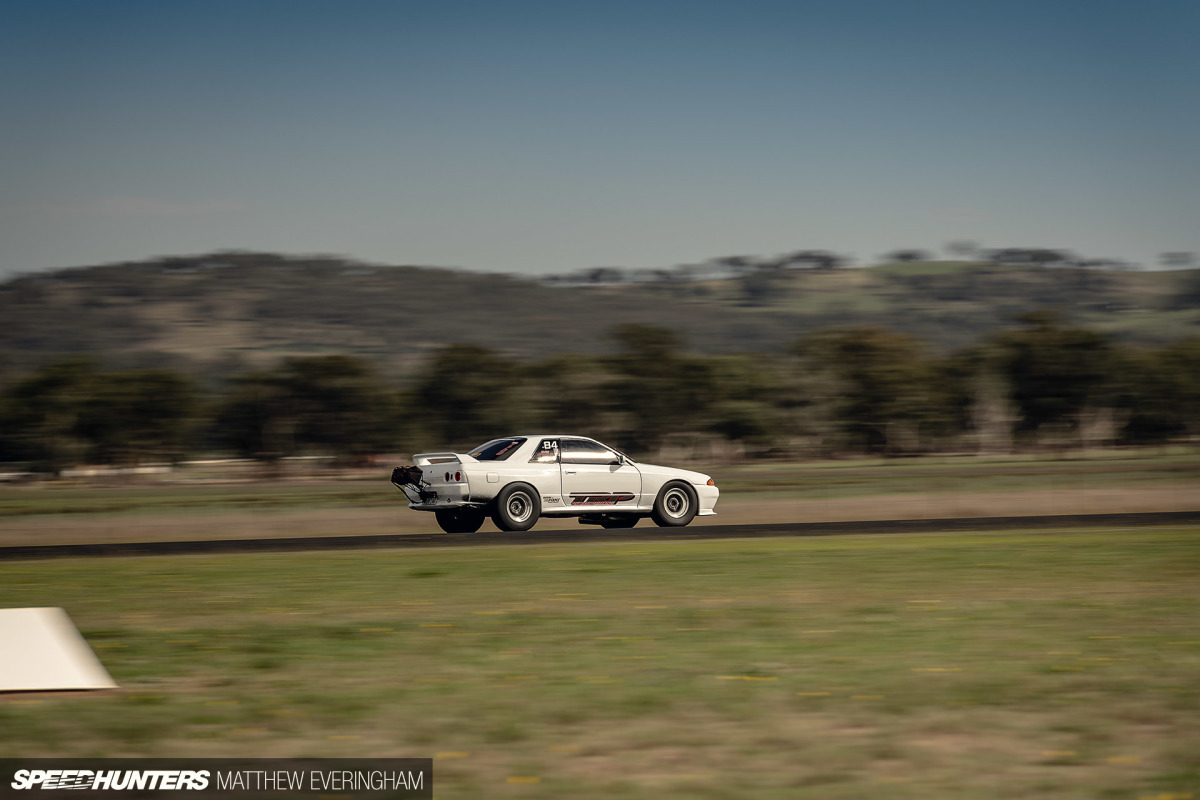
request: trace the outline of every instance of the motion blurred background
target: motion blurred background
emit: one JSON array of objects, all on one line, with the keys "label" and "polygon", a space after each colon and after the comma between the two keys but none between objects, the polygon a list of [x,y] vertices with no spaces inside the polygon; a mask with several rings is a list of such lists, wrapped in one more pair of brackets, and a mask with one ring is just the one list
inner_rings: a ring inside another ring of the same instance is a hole
[{"label": "motion blurred background", "polygon": [[282,3],[55,3],[1,7],[0,94],[9,110],[0,181],[0,458],[15,472],[53,473],[79,464],[137,466],[223,455],[263,460],[313,455],[345,464],[432,447],[465,446],[520,427],[584,431],[643,456],[725,459],[1034,451],[1188,442],[1197,434],[1200,163],[1200,113],[1188,94],[1200,74],[1194,5],[1160,0],[1133,8],[1072,3],[576,3]]},{"label": "motion blurred background", "polygon": [[[1175,0],[1111,3],[1040,0],[780,2],[416,2],[0,0],[0,552],[21,545],[430,532],[433,517],[409,511],[386,477],[415,452],[468,448],[500,435],[545,429],[590,435],[648,461],[704,469],[723,491],[717,515],[694,525],[1198,510],[1200,491],[1200,103],[1200,4]],[[1046,525],[1008,534],[541,546],[526,548],[0,562],[0,607],[65,606],[124,690],[90,699],[0,697],[0,742],[8,756],[434,755],[440,797],[1138,797],[1183,800],[1200,791],[1194,722],[1200,712],[1195,521],[1066,533]]]}]

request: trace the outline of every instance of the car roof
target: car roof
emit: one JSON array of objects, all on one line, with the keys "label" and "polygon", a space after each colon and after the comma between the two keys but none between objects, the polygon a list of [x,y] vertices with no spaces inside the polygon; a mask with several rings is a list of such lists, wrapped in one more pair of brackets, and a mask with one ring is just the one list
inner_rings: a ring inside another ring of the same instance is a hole
[{"label": "car roof", "polygon": [[595,441],[600,441],[588,436],[582,434],[566,433],[525,433],[496,438],[525,438],[529,439],[536,438],[574,438],[589,439]]},{"label": "car roof", "polygon": [[[498,439],[523,438],[528,441],[520,446],[522,449],[532,442],[533,443],[540,439],[551,438],[574,438],[592,441],[610,449],[618,453],[622,453],[620,449],[592,437],[580,434],[564,433],[535,433],[527,434],[515,434],[508,436],[502,436],[488,441],[495,441]],[[630,458],[626,454],[625,458]]]}]

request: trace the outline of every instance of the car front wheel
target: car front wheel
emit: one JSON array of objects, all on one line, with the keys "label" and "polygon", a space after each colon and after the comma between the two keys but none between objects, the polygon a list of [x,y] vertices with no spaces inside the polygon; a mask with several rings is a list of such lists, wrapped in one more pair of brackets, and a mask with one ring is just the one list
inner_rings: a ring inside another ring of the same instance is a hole
[{"label": "car front wheel", "polygon": [[507,531],[526,531],[533,527],[540,515],[540,496],[531,486],[521,483],[515,483],[504,487],[496,498],[492,512],[492,519],[498,528]]},{"label": "car front wheel", "polygon": [[652,519],[660,527],[686,526],[693,520],[698,511],[698,500],[695,490],[685,483],[674,481],[665,485],[655,500]]}]

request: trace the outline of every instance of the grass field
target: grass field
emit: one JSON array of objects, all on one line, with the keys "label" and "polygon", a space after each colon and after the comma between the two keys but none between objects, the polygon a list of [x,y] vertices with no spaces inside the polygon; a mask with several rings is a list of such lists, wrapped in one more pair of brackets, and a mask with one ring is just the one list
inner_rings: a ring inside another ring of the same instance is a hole
[{"label": "grass field", "polygon": [[436,797],[855,798],[1185,798],[1200,791],[1200,528],[685,542],[272,555],[0,563],[0,606],[65,606],[123,689],[103,694],[19,695],[0,698],[0,751],[9,756],[434,756]]}]

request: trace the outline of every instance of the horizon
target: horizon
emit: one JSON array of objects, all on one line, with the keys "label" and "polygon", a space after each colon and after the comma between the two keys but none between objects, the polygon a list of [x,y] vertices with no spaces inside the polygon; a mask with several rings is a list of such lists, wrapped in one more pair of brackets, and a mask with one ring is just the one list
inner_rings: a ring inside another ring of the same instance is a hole
[{"label": "horizon", "polygon": [[[715,257],[694,262],[669,264],[660,267],[634,268],[613,265],[581,268],[567,271],[538,273],[475,269],[471,267],[380,261],[359,258],[350,254],[325,252],[294,252],[224,249],[204,252],[160,254],[144,257],[6,273],[0,272],[0,283],[55,273],[118,267],[163,266],[172,261],[217,260],[223,257],[279,258],[287,262],[319,261],[342,262],[347,266],[375,269],[418,269],[502,276],[539,282],[553,278],[587,280],[587,273],[601,270],[618,272],[621,278],[615,283],[637,283],[639,275],[661,274],[689,268],[708,267],[715,271],[728,269],[730,274],[689,277],[681,272],[681,277],[672,279],[688,281],[735,280],[740,274],[719,262],[726,257]],[[905,261],[884,258],[847,260],[831,268],[839,271],[871,269],[885,267],[932,265],[991,266],[1015,268],[1078,269],[1123,272],[1164,272],[1200,270],[1200,262],[1190,253],[1183,254],[1193,257],[1188,264],[1137,263],[1119,260],[1104,260],[1097,263],[1076,263],[1068,261],[1042,265],[991,260],[982,253],[977,257],[957,257],[941,254],[932,249],[925,252],[932,257]],[[771,260],[787,254],[745,254],[752,268],[771,268]],[[796,266],[789,264],[773,268],[789,272],[822,271],[814,265]],[[1068,255],[1079,255],[1075,250],[1064,248],[1060,251]],[[1045,248],[1026,248],[1034,252]]]},{"label": "horizon", "polygon": [[92,4],[79,0],[0,4],[0,95],[11,112],[0,160],[0,279],[49,270],[239,250],[534,276],[599,268],[662,269],[734,255],[767,257],[800,249],[825,249],[867,264],[898,248],[944,253],[948,243],[1055,249],[1158,268],[1163,252],[1200,252],[1200,107],[1189,101],[1199,78],[1200,5],[1152,0],[1135,8],[1061,0],[1047,3],[854,0],[834,7],[817,3],[514,3],[499,7],[473,0],[438,5],[368,0],[336,5],[301,1]]}]

